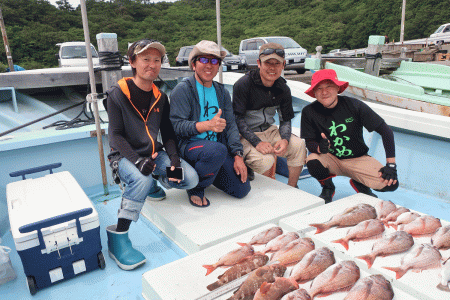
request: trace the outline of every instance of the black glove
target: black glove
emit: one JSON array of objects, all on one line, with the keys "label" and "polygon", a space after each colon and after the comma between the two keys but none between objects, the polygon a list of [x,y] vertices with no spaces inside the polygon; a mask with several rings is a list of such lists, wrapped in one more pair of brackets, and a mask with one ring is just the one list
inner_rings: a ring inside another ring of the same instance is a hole
[{"label": "black glove", "polygon": [[181,166],[180,162],[180,158],[179,157],[177,154],[173,154],[170,156],[171,166],[179,167]]},{"label": "black glove", "polygon": [[394,163],[387,163],[385,167],[383,167],[378,171],[382,173],[381,177],[386,180],[397,180],[397,175],[396,164]]},{"label": "black glove", "polygon": [[145,176],[146,176],[150,175],[153,171],[155,167],[155,163],[153,159],[150,157],[140,157],[136,162],[135,164],[139,171]]},{"label": "black glove", "polygon": [[330,143],[328,139],[321,139],[321,141],[319,143],[319,149],[321,154],[325,154],[329,152],[329,149]]}]

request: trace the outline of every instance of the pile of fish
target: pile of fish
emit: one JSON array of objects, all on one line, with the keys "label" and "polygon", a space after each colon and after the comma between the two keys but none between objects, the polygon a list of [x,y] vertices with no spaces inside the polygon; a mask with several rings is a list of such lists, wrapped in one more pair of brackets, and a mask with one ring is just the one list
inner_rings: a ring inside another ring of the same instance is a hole
[{"label": "pile of fish", "polygon": [[[329,295],[336,292],[349,291],[360,279],[360,268],[352,261],[343,261],[337,263],[333,252],[327,247],[315,249],[315,245],[311,238],[300,238],[298,234],[294,232],[283,233],[280,227],[272,227],[256,235],[247,243],[238,243],[241,247],[230,252],[221,257],[215,264],[203,266],[208,270],[207,275],[219,267],[229,267],[217,280],[207,286],[208,290],[212,291],[236,279],[248,274],[248,276],[228,300],[248,299],[263,300],[308,300]],[[371,294],[377,293],[382,294],[377,285],[370,284]],[[263,247],[261,251],[256,251],[253,247],[257,245]],[[369,284],[362,282],[359,286],[364,286]],[[304,288],[300,288],[298,284],[304,284]],[[382,300],[391,298],[377,298]],[[353,294],[359,294],[355,290]],[[292,267],[289,272],[288,267]]]},{"label": "pile of fish", "polygon": [[[256,234],[247,242],[237,243],[240,247],[220,257],[216,263],[204,266],[208,275],[218,268],[227,268],[215,281],[207,286],[208,290],[212,291],[246,275],[247,277],[228,300],[248,299],[263,300],[309,300],[319,297],[325,297],[334,293],[346,291],[345,299],[372,300],[393,300],[394,291],[389,280],[380,274],[362,277],[360,269],[353,259],[337,261],[332,250],[326,247],[317,248],[312,238],[301,237],[295,232],[284,233],[281,227],[273,227]],[[373,240],[371,251],[356,257],[366,262],[370,270],[377,257],[405,253],[398,266],[381,266],[385,269],[394,272],[397,280],[410,270],[415,272],[433,268],[441,268],[441,280],[437,284],[438,289],[450,292],[449,284],[450,278],[450,259],[443,257],[440,251],[450,249],[450,225],[442,226],[440,220],[431,216],[419,214],[403,207],[397,207],[393,202],[380,200],[375,207],[364,203],[346,209],[341,213],[334,215],[328,222],[309,224],[317,229],[316,234],[320,234],[334,227],[340,228],[350,227],[344,236],[328,235],[336,238],[330,242],[341,244],[348,252],[351,243]],[[414,243],[416,238],[430,237],[430,243]]]},{"label": "pile of fish", "polygon": [[[349,241],[356,242],[371,239],[375,240],[370,253],[356,257],[365,261],[370,269],[378,256],[387,256],[406,252],[400,262],[400,266],[383,266],[383,268],[395,272],[396,279],[400,279],[409,269],[418,272],[429,269],[441,268],[441,281],[437,287],[442,290],[449,291],[450,269],[448,258],[445,263],[440,250],[450,249],[450,225],[442,227],[440,220],[432,216],[419,214],[403,207],[398,207],[390,201],[381,201],[374,207],[368,204],[361,204],[348,208],[343,212],[333,216],[328,222],[310,224],[310,226],[317,228],[316,235],[326,231],[333,227],[341,228],[353,226],[348,231],[346,235],[332,242],[341,244],[345,249],[349,251]],[[414,237],[431,237],[430,243],[415,244]],[[349,294],[346,299],[373,299],[371,298],[357,298]],[[391,227],[397,231],[388,233],[384,230]],[[378,284],[383,285],[381,280],[377,279]],[[391,294],[386,291],[386,295]]]}]

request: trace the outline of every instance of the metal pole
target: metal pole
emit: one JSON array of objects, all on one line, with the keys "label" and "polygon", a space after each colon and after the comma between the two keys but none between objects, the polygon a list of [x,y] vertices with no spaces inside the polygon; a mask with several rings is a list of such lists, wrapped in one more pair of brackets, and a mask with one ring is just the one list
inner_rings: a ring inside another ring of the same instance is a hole
[{"label": "metal pole", "polygon": [[[221,30],[220,11],[220,0],[216,0],[216,10],[217,28],[217,37],[218,45],[220,50],[222,49],[221,40]],[[222,83],[223,83],[223,69],[222,65],[219,69],[219,82]]]},{"label": "metal pole", "polygon": [[14,72],[15,71],[9,45],[3,17],[2,12],[0,7],[0,24],[3,40],[5,47],[7,58],[8,63],[10,71],[10,72]]},{"label": "metal pole", "polygon": [[404,38],[404,30],[405,16],[405,12],[406,0],[403,0],[402,6],[402,10],[401,25],[400,39],[400,43],[403,44]]},{"label": "metal pole", "polygon": [[[81,8],[82,18],[84,33],[86,48],[88,62],[89,74],[91,89],[91,94],[95,96],[96,100],[96,85],[93,65],[92,58],[92,54],[91,50],[88,24],[86,7],[85,0],[80,0],[80,4]],[[103,146],[101,130],[99,118],[98,105],[96,101],[93,101],[94,115],[99,153],[100,158],[100,162],[104,192],[105,196],[109,194],[109,192],[107,184],[107,180],[105,162]]]}]

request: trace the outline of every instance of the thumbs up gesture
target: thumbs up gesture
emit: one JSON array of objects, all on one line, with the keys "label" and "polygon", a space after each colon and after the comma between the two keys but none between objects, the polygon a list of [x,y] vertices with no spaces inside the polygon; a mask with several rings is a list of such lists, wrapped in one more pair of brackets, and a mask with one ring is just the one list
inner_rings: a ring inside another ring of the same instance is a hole
[{"label": "thumbs up gesture", "polygon": [[219,109],[217,113],[209,122],[209,130],[215,132],[219,133],[223,131],[225,129],[226,125],[226,120],[222,118],[221,117],[222,111],[219,107]]},{"label": "thumbs up gesture", "polygon": [[322,137],[321,141],[319,143],[318,149],[318,153],[325,154],[329,152],[329,149],[330,143],[325,134],[323,133],[321,133],[321,137]]}]

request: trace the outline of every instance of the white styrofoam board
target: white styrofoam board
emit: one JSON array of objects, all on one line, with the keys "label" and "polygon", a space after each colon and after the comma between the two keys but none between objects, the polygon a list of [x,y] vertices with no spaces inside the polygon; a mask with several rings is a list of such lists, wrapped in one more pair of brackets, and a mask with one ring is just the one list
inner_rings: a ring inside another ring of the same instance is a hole
[{"label": "white styrofoam board", "polygon": [[[222,274],[226,269],[222,268],[217,269],[207,276],[205,276],[206,270],[202,265],[210,265],[215,263],[224,255],[240,247],[236,242],[249,242],[254,235],[264,230],[277,225],[275,224],[267,224],[235,237],[231,238],[226,241],[168,264],[162,266],[144,273],[142,277],[144,298],[154,300],[166,299],[177,300],[192,300],[209,293],[206,286],[216,281],[218,276]],[[229,297],[217,298],[220,299],[226,299]]]},{"label": "white styrofoam board", "polygon": [[210,200],[211,204],[208,208],[200,208],[190,205],[186,191],[174,189],[167,190],[167,199],[158,202],[146,201],[141,213],[186,252],[190,254],[197,252],[253,229],[269,223],[277,224],[280,219],[325,204],[323,199],[264,176],[255,173],[255,180],[251,182],[251,192],[241,200],[228,195],[212,186],[205,189],[205,196]]},{"label": "white styrofoam board", "polygon": [[[191,300],[196,299],[209,293],[206,286],[216,281],[218,276],[224,273],[226,269],[222,268],[218,268],[209,275],[205,277],[206,269],[202,265],[215,263],[221,257],[227,253],[239,247],[236,242],[248,242],[253,236],[262,231],[276,225],[272,224],[268,224],[219,244],[163,266],[149,271],[143,274],[142,278],[143,286],[143,297],[148,300]],[[395,295],[394,300],[407,300],[418,299],[393,286]],[[346,294],[346,292],[338,292],[321,299],[328,300],[341,300]],[[221,300],[227,299],[232,295],[233,290],[215,299]],[[308,291],[312,281],[299,285]],[[361,277],[365,277],[371,275],[361,268]],[[289,276],[293,267],[288,267],[284,277]],[[264,245],[259,246],[254,246],[255,251],[263,250]],[[339,264],[343,259],[336,255],[336,260]],[[320,247],[316,244],[316,249]]]},{"label": "white styrofoam board", "polygon": [[[400,279],[396,281],[394,272],[381,268],[385,266],[392,267],[396,267],[401,265],[401,260],[405,253],[402,253],[384,257],[377,257],[371,269],[368,269],[365,261],[355,258],[370,253],[375,240],[371,240],[356,242],[350,241],[348,251],[340,244],[330,242],[345,237],[350,228],[332,228],[319,234],[315,234],[316,229],[308,225],[312,223],[323,223],[329,220],[332,216],[341,212],[348,208],[360,203],[366,203],[374,206],[381,200],[362,194],[357,194],[349,197],[344,198],[321,207],[280,220],[280,226],[286,231],[298,231],[301,235],[311,237],[316,244],[316,248],[325,246],[331,249],[340,258],[354,260],[361,269],[372,274],[383,274],[397,288],[402,290],[420,299],[428,299],[432,300],[441,299],[450,299],[449,293],[438,290],[436,286],[440,281],[439,277],[440,269],[425,270],[420,273],[409,271]],[[418,237],[414,239],[415,243],[414,247],[423,243],[431,243],[431,237]],[[450,250],[440,251],[444,259],[450,256]],[[386,228],[384,235],[396,231],[392,228]],[[446,226],[450,223],[441,219],[442,226]]]}]

